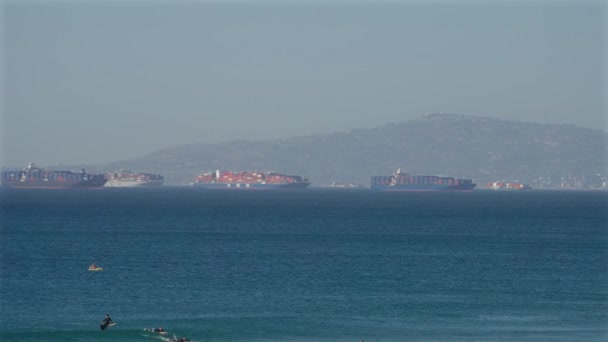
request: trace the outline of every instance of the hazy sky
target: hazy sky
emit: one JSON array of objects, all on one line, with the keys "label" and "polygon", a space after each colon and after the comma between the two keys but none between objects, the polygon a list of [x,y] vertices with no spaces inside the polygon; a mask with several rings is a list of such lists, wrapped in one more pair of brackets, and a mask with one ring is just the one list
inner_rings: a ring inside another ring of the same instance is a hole
[{"label": "hazy sky", "polygon": [[1,159],[4,166],[19,166],[33,160],[44,166],[63,164],[112,162],[137,157],[167,147],[188,143],[270,139],[377,127],[389,122],[405,121],[429,112],[445,112],[547,123],[569,123],[606,130],[606,1],[527,2],[523,1],[431,1],[354,2],[350,1],[219,2],[205,1],[4,1],[2,7],[2,100]]}]

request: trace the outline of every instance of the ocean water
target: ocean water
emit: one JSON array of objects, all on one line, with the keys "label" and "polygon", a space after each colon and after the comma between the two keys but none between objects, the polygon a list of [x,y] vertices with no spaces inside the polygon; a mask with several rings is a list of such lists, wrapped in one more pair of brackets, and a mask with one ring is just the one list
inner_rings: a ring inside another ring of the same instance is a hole
[{"label": "ocean water", "polygon": [[[608,192],[559,192],[555,191],[440,193],[379,193],[361,190],[349,191],[312,190],[291,192],[227,192],[165,187],[157,189],[56,190],[0,190],[0,341],[158,341],[168,338],[146,332],[142,329],[163,326],[171,336],[185,337],[198,341],[608,341]],[[118,325],[101,332],[99,324],[107,312]],[[87,272],[92,261],[105,269],[101,272]]]}]

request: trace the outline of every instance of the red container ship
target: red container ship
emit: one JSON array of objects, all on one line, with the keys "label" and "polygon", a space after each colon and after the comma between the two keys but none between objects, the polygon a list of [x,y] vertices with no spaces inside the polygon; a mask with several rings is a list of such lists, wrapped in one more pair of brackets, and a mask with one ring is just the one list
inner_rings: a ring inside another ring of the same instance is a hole
[{"label": "red container ship", "polygon": [[201,174],[196,177],[193,186],[211,189],[232,189],[255,190],[282,189],[303,189],[309,186],[310,182],[305,178],[295,175],[289,175],[273,172],[268,172],[264,173],[258,172],[238,172],[218,170],[214,172]]}]

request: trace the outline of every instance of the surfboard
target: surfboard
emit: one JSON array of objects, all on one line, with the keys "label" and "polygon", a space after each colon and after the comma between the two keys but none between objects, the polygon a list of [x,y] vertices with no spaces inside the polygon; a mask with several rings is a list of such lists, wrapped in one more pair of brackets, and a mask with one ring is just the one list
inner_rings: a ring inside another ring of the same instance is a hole
[{"label": "surfboard", "polygon": [[88,271],[101,271],[104,269],[100,267],[95,267],[97,268],[89,268]]}]

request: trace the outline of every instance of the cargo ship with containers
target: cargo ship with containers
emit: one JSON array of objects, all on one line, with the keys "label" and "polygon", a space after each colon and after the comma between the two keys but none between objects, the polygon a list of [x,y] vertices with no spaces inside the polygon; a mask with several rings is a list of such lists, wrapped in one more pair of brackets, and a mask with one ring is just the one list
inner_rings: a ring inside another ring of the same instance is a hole
[{"label": "cargo ship with containers", "polygon": [[494,181],[496,182],[487,183],[486,186],[487,189],[499,191],[514,191],[529,190],[533,188],[530,185],[522,183],[516,182]]},{"label": "cargo ship with containers", "polygon": [[33,163],[29,163],[27,167],[21,170],[8,170],[2,172],[2,185],[7,188],[24,189],[60,189],[83,188],[102,188],[107,180],[104,174],[87,174],[83,168],[80,172],[47,170],[40,168]]},{"label": "cargo ship with containers", "polygon": [[259,190],[282,189],[305,189],[311,184],[307,179],[297,175],[290,175],[274,172],[248,172],[250,171],[238,172],[217,170],[209,173],[204,173],[197,176],[192,184],[193,186],[208,189],[223,189],[246,190]]},{"label": "cargo ship with containers", "polygon": [[450,177],[445,177],[426,175],[412,175],[401,171],[399,168],[393,175],[385,176],[375,176],[371,177],[371,189],[382,191],[472,191],[476,185],[471,179],[461,179]]},{"label": "cargo ship with containers", "polygon": [[150,173],[140,173],[127,170],[119,170],[113,173],[107,173],[106,177],[108,180],[104,187],[150,187],[159,186],[163,185],[164,181],[164,176]]}]

